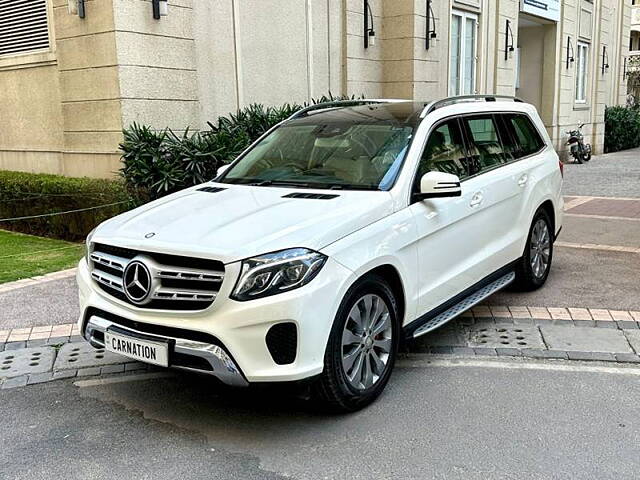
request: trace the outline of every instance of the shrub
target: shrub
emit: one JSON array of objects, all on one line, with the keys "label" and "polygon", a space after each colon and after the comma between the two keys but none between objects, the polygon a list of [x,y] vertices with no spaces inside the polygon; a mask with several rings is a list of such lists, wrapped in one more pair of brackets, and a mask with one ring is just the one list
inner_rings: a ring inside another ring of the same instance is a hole
[{"label": "shrub", "polygon": [[[191,134],[188,130],[180,136],[168,129],[158,131],[146,126],[135,124],[124,130],[124,140],[120,146],[123,163],[120,173],[130,187],[147,190],[151,198],[157,198],[184,188],[198,184],[214,178],[219,167],[233,160],[251,143],[273,126],[307,105],[287,104],[277,107],[252,104],[232,114],[218,118],[215,123],[208,122],[209,129]],[[335,97],[330,94],[312,102],[316,103],[340,99],[346,99],[350,97]]]},{"label": "shrub", "polygon": [[[136,206],[145,200],[144,196],[128,190],[123,181],[83,178],[71,178],[62,176],[6,171],[0,171],[0,219],[20,217],[83,209],[91,209],[67,214],[34,218],[16,221],[0,221],[0,228],[10,230],[73,241],[82,240],[99,223],[111,217]],[[99,209],[90,208],[106,204],[117,204]]]},{"label": "shrub", "polygon": [[605,108],[605,152],[613,152],[638,147],[640,146],[640,109],[618,106]]}]

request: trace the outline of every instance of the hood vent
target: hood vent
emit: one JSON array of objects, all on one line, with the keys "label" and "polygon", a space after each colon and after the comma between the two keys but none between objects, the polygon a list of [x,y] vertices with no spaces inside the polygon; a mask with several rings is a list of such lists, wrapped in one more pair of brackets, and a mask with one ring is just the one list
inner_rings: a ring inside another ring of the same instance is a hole
[{"label": "hood vent", "polygon": [[295,192],[284,196],[281,198],[288,198],[311,199],[318,199],[327,200],[339,197],[339,195],[331,194],[309,193]]},{"label": "hood vent", "polygon": [[221,191],[226,190],[226,188],[218,187],[206,186],[208,187],[203,187],[196,190],[210,193],[217,193]]}]

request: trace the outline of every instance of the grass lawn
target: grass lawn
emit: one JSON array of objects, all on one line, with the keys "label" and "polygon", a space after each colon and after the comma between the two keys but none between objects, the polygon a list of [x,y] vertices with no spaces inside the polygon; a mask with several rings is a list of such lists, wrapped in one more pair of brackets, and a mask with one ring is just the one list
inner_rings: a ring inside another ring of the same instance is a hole
[{"label": "grass lawn", "polygon": [[0,283],[12,281],[74,267],[84,253],[84,245],[53,239],[0,230]]}]

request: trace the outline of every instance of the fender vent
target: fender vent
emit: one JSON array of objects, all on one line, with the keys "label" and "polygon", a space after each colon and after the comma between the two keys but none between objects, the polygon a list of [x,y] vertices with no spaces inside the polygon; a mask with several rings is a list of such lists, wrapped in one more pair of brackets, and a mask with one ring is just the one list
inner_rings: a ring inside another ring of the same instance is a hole
[{"label": "fender vent", "polygon": [[206,186],[208,187],[203,187],[196,190],[210,193],[217,193],[221,191],[226,190],[226,188],[218,187],[212,187]]},{"label": "fender vent", "polygon": [[276,324],[270,328],[266,336],[266,344],[273,359],[276,364],[281,365],[291,364],[295,361],[297,348],[297,328],[295,324],[290,322]]},{"label": "fender vent", "polygon": [[307,193],[299,192],[295,192],[284,196],[281,198],[288,198],[311,199],[318,199],[327,200],[339,197],[339,195],[331,194]]}]

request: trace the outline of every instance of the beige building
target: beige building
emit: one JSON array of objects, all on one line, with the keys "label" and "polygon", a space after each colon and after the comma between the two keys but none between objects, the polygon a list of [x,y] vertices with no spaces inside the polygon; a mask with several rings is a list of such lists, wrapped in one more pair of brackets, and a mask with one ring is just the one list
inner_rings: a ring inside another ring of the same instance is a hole
[{"label": "beige building", "polygon": [[118,169],[121,129],[134,121],[173,130],[204,127],[208,121],[253,102],[269,104],[308,100],[327,93],[431,100],[449,95],[479,93],[517,95],[537,106],[558,149],[564,151],[565,130],[582,123],[597,153],[603,148],[605,106],[626,102],[625,60],[629,57],[632,0],[168,0],[0,0],[0,168],[81,176],[110,176]]}]

